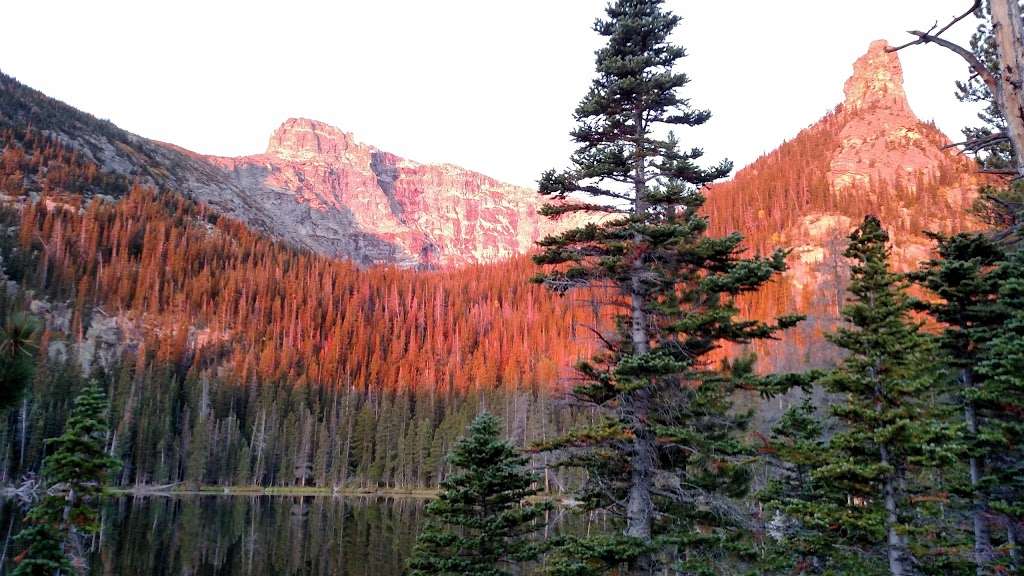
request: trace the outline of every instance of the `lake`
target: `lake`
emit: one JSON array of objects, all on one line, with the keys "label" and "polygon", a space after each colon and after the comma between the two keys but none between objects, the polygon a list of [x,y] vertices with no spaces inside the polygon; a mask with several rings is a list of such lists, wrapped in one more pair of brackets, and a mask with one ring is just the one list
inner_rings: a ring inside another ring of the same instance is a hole
[{"label": "lake", "polygon": [[[424,516],[425,498],[410,497],[358,496],[203,495],[106,497],[102,510],[102,529],[92,543],[90,574],[108,576],[237,576],[241,575],[306,576],[399,576]],[[0,537],[7,543],[9,534],[17,533],[24,511],[13,500],[0,504]],[[581,531],[598,528],[599,522],[589,523],[574,515],[551,523]],[[9,570],[11,558],[19,553],[12,542],[3,549]]]},{"label": "lake", "polygon": [[[169,497],[155,496],[140,497],[122,496],[107,498],[103,507],[101,531],[93,542],[90,574],[115,576],[142,575],[156,576],[307,575],[399,576],[423,515],[424,499],[407,497],[257,496],[190,495]],[[4,536],[17,530],[23,512],[12,502],[3,503],[0,526]],[[18,553],[13,544],[5,551],[8,559]]]}]

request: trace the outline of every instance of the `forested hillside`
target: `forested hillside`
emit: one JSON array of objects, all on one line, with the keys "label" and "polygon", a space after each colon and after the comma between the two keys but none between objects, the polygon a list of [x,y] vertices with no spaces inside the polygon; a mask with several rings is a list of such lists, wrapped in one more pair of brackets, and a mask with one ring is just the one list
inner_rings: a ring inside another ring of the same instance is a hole
[{"label": "forested hillside", "polygon": [[836,360],[836,349],[824,343],[824,335],[837,326],[848,280],[847,260],[842,255],[850,231],[867,213],[880,217],[892,235],[894,264],[900,271],[914,270],[933,253],[934,243],[927,232],[947,234],[981,228],[981,222],[971,214],[971,206],[985,180],[971,160],[950,147],[950,141],[933,123],[920,121],[909,106],[903,89],[902,64],[884,41],[878,41],[856,63],[845,88],[846,100],[820,120],[736,173],[733,179],[711,186],[705,208],[712,230],[719,234],[740,230],[752,252],[766,254],[779,247],[790,249],[788,273],[746,300],[748,308],[758,319],[799,310],[808,320],[784,335],[781,342],[756,346],[769,369],[800,370],[808,365],[823,366]]},{"label": "forested hillside", "polygon": [[[128,484],[190,482],[255,485],[380,486],[432,486],[444,475],[442,454],[483,402],[506,417],[510,435],[524,445],[561,426],[550,399],[577,358],[593,346],[582,325],[592,324],[592,307],[550,294],[526,282],[534,266],[524,259],[447,271],[420,273],[384,267],[366,269],[285,246],[169,191],[154,191],[105,174],[78,155],[38,133],[6,131],[0,169],[4,192],[2,254],[9,285],[6,309],[31,308],[47,321],[41,340],[35,393],[7,417],[3,478],[12,479],[37,468],[44,451],[42,441],[59,430],[75,392],[90,374],[112,385],[114,431],[109,448],[125,462],[119,481]],[[118,202],[97,192],[128,190]]]},{"label": "forested hillside", "polygon": [[[492,265],[414,272],[385,266],[364,268],[271,239],[261,229],[223,215],[234,210],[193,200],[205,187],[174,174],[203,175],[189,167],[198,159],[123,132],[3,77],[0,173],[5,234],[0,241],[8,285],[7,309],[28,309],[45,320],[36,393],[8,417],[2,478],[14,479],[39,467],[45,438],[57,433],[74,393],[92,373],[111,383],[115,412],[111,448],[125,463],[118,480],[127,485],[177,482],[276,485],[432,486],[443,476],[442,455],[482,402],[505,417],[510,434],[522,447],[565,427],[554,405],[571,384],[572,366],[600,346],[595,314],[607,319],[613,311],[608,300],[552,295],[526,281],[539,270],[523,256]],[[967,210],[980,182],[970,161],[942,148],[949,142],[933,125],[920,122],[905,102],[898,59],[877,42],[855,66],[843,105],[711,191],[703,211],[716,235],[741,230],[750,253],[765,254],[778,247],[791,248],[788,273],[739,300],[744,313],[761,320],[799,311],[809,318],[774,342],[753,344],[765,369],[794,370],[826,365],[838,356],[823,336],[837,324],[849,272],[842,254],[849,229],[867,213],[877,214],[892,229],[896,266],[910,270],[932,252],[925,231],[951,232],[976,227]],[[295,149],[319,154],[324,143],[304,134]]]}]

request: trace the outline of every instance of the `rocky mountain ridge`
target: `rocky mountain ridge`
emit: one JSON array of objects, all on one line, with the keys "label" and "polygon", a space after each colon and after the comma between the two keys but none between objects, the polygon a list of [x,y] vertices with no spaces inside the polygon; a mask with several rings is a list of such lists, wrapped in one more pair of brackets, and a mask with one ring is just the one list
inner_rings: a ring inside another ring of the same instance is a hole
[{"label": "rocky mountain ridge", "polygon": [[[808,315],[808,320],[769,353],[785,368],[793,368],[819,352],[827,355],[830,346],[807,346],[807,342],[822,342],[822,334],[836,326],[845,296],[848,271],[842,254],[849,232],[868,214],[879,216],[891,235],[893,264],[900,270],[912,270],[933,253],[934,242],[926,232],[951,233],[979,228],[982,224],[971,217],[970,208],[984,179],[971,160],[949,147],[950,141],[931,123],[922,122],[911,109],[904,90],[902,69],[897,53],[887,52],[888,44],[879,39],[856,61],[845,85],[845,99],[833,112],[737,173],[732,180],[712,187],[706,207],[715,232],[742,231],[754,251],[766,252],[777,246],[792,248],[785,277],[748,303],[760,318],[795,310]],[[801,339],[801,345],[793,345],[792,339]]]},{"label": "rocky mountain ridge", "polygon": [[55,100],[0,74],[0,129],[32,127],[68,146],[107,172],[124,176],[138,183],[181,192],[274,237],[328,256],[350,259],[363,265],[392,264],[402,267],[433,268],[499,261],[530,250],[536,240],[559,228],[573,225],[573,218],[555,224],[536,213],[542,200],[533,190],[502,183],[485,175],[448,164],[420,164],[357,141],[351,134],[310,119],[288,119],[274,133],[264,154],[232,158],[208,156],[134,135]]},{"label": "rocky mountain ridge", "polygon": [[[510,185],[451,164],[431,165],[417,163],[357,141],[353,135],[316,120],[290,118],[272,134],[266,153],[238,158],[202,157],[225,170],[249,196],[268,206],[292,202],[336,226],[335,237],[345,237],[344,226],[370,234],[376,242],[354,245],[342,252],[364,263],[394,263],[402,266],[441,267],[498,261],[529,251],[536,240],[556,229],[555,225],[536,213],[541,200],[534,190]],[[301,225],[291,235],[313,237],[325,234],[322,228]]]}]

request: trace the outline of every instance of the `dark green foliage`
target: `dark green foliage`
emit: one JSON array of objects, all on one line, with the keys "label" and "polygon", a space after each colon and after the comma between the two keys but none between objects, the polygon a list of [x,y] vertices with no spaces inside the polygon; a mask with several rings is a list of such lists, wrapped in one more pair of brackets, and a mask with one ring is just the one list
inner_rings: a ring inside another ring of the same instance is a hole
[{"label": "dark green foliage", "polygon": [[997,430],[1001,403],[1014,396],[1007,389],[992,390],[993,382],[977,371],[982,358],[991,353],[991,341],[1003,334],[1011,311],[1000,301],[1000,288],[1012,275],[1005,262],[1006,254],[1001,246],[985,235],[964,233],[949,237],[937,236],[939,257],[928,261],[912,277],[917,283],[931,292],[935,298],[921,303],[920,307],[943,326],[939,341],[943,363],[949,367],[954,399],[964,422],[964,451],[961,457],[966,465],[966,480],[954,487],[954,492],[968,501],[973,532],[974,561],[983,572],[991,569],[998,561],[992,538],[990,498],[992,486],[1000,483],[994,478],[990,460],[1006,454],[1007,448],[1015,442]]},{"label": "dark green foliage", "polygon": [[64,501],[68,507],[64,512],[64,520],[85,532],[94,532],[98,527],[96,520],[95,498],[99,496],[105,483],[109,481],[109,474],[119,466],[119,461],[106,453],[105,445],[108,428],[106,422],[107,398],[97,385],[91,384],[76,398],[75,405],[61,435],[47,442],[52,452],[44,461],[42,474],[50,485],[60,487],[67,495]]},{"label": "dark green foliage", "polygon": [[23,550],[22,554],[15,558],[17,564],[11,576],[52,576],[57,573],[72,574],[73,568],[70,561],[63,551],[64,536],[51,523],[39,522],[30,517],[30,524],[17,535],[15,541]]},{"label": "dark green foliage", "polygon": [[757,496],[765,505],[769,535],[777,546],[771,559],[772,568],[783,571],[789,570],[798,572],[797,567],[820,569],[834,553],[819,531],[798,525],[790,520],[791,516],[799,515],[806,507],[822,500],[821,487],[814,482],[812,471],[826,463],[824,433],[822,419],[808,399],[801,404],[786,411],[772,431],[772,435],[765,447],[765,458],[773,467],[773,474],[767,485]]},{"label": "dark green foliage", "polygon": [[10,407],[18,401],[27,385],[32,380],[35,366],[35,339],[39,324],[31,317],[25,314],[16,314],[9,318],[0,335],[0,409]]},{"label": "dark green foliage", "polygon": [[[600,550],[663,549],[668,563],[675,552],[692,561],[687,570],[713,569],[722,558],[744,552],[738,537],[750,516],[736,500],[747,492],[749,450],[737,438],[749,418],[731,411],[731,393],[741,383],[754,384],[749,361],[718,367],[707,357],[725,341],[746,343],[795,324],[800,318],[786,317],[773,324],[740,319],[734,297],[756,290],[785,268],[783,250],[766,257],[745,257],[739,233],[717,238],[707,236],[708,222],[698,211],[704,203],[703,186],[730,173],[731,163],[724,161],[709,169],[698,166],[701,148],[682,149],[670,128],[699,126],[708,120],[709,112],[694,108],[678,93],[690,80],[672,68],[686,53],[668,38],[681,19],[663,9],[663,0],[619,0],[606,7],[607,18],[597,22],[594,29],[608,41],[597,53],[597,77],[576,111],[577,126],[571,135],[579,145],[568,171],[545,173],[539,183],[540,193],[555,198],[542,212],[553,217],[600,207],[601,221],[543,239],[535,262],[552,266],[537,280],[559,292],[582,287],[595,290],[595,298],[614,301],[618,314],[616,334],[599,334],[607,349],[578,367],[584,382],[575,389],[575,398],[604,414],[596,425],[545,445],[565,455],[564,464],[586,468],[588,481],[581,498],[592,509],[607,509],[624,518],[623,537],[616,542],[601,540]],[[651,568],[651,555],[624,554],[619,561],[634,562],[641,571]],[[597,564],[615,565],[611,558]]]},{"label": "dark green foliage", "polygon": [[15,574],[37,574],[48,568],[71,565],[64,545],[80,536],[94,533],[99,529],[98,516],[98,499],[111,471],[119,467],[119,462],[104,451],[107,429],[105,415],[107,407],[106,397],[99,387],[92,383],[77,397],[63,433],[59,437],[46,441],[52,451],[44,460],[42,472],[48,491],[32,508],[27,517],[28,526],[16,537],[27,548],[20,560]]},{"label": "dark green foliage", "polygon": [[849,303],[842,311],[847,325],[829,337],[848,354],[838,368],[820,380],[837,397],[830,409],[839,426],[826,443],[815,439],[815,426],[806,410],[790,415],[779,431],[783,439],[780,455],[791,467],[789,479],[810,478],[795,494],[774,488],[773,506],[782,514],[779,521],[793,523],[783,540],[796,546],[804,560],[823,569],[833,568],[837,550],[861,549],[860,561],[882,565],[887,555],[891,574],[912,574],[919,542],[915,540],[915,499],[929,499],[937,487],[923,480],[930,469],[955,464],[959,449],[951,428],[943,423],[949,414],[941,403],[930,339],[919,332],[920,324],[910,316],[915,303],[906,293],[907,279],[889,270],[888,236],[877,219],[869,215],[852,235],[845,255],[853,261]]},{"label": "dark green foliage", "polygon": [[999,289],[999,309],[1007,317],[1003,325],[994,327],[979,360],[977,371],[982,380],[969,398],[978,406],[980,421],[976,447],[987,459],[988,467],[980,486],[988,498],[988,506],[1002,516],[1004,527],[1011,532],[1007,536],[1008,544],[1001,549],[1010,556],[995,559],[998,563],[1015,565],[1016,570],[1024,569],[1020,559],[1021,537],[1024,533],[1024,253],[1017,252],[1002,266],[1003,281]]},{"label": "dark green foliage", "polygon": [[637,539],[603,534],[585,538],[577,537],[567,537],[559,539],[554,545],[552,554],[547,558],[548,566],[546,573],[552,576],[590,576],[614,570],[623,564],[635,563],[642,557],[655,551],[654,547]]},{"label": "dark green foliage", "polygon": [[466,436],[456,444],[448,461],[458,470],[442,483],[439,497],[427,506],[427,523],[419,536],[410,561],[410,576],[499,576],[510,574],[505,565],[536,559],[541,545],[526,538],[538,528],[536,522],[549,507],[545,504],[528,504],[526,499],[537,494],[536,477],[524,468],[529,460],[517,452],[508,442],[501,438],[499,418],[484,412],[473,421]]}]

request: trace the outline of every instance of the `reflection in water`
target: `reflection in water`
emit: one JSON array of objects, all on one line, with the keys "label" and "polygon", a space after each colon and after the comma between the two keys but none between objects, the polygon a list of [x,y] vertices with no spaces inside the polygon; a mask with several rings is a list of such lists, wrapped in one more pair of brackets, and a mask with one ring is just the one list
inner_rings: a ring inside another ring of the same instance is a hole
[{"label": "reflection in water", "polygon": [[[256,496],[188,495],[181,496],[113,497],[104,499],[100,532],[92,541],[91,576],[232,576],[253,575],[288,576],[400,576],[423,517],[427,499],[408,497]],[[546,539],[563,530],[583,535],[608,528],[600,517],[571,515],[564,509],[556,509],[536,535]],[[7,571],[0,570],[0,575],[10,573],[10,559],[20,553],[9,536],[18,533],[25,510],[14,501],[0,501],[0,535]],[[513,574],[535,574],[536,566],[513,567]]]},{"label": "reflection in water", "polygon": [[[106,500],[103,510],[102,527],[94,545],[91,574],[116,576],[139,575],[161,576],[297,575],[398,576],[415,538],[426,501],[414,498],[223,496],[206,495],[177,497],[119,497]],[[7,529],[14,513],[19,520],[24,511],[7,501],[0,515],[0,527]],[[7,549],[7,559],[18,554],[12,542]]]}]

